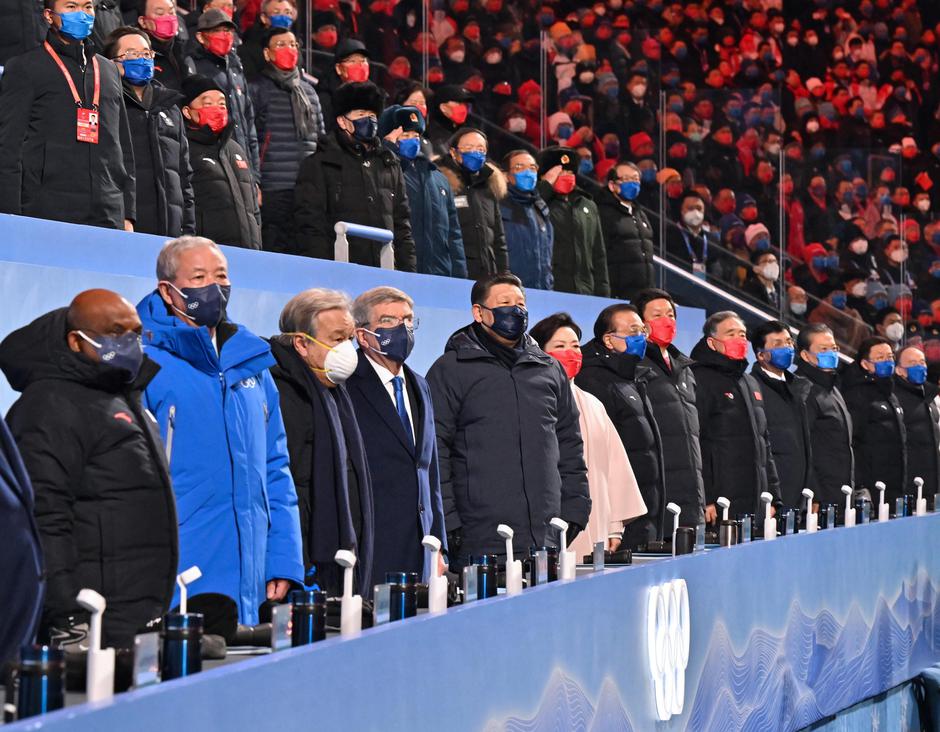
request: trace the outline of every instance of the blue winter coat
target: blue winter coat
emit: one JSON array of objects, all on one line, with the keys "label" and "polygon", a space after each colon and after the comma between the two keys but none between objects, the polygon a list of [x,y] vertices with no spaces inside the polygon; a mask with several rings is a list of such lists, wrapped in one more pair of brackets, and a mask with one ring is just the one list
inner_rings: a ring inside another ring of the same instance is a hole
[{"label": "blue winter coat", "polygon": [[[411,216],[412,233],[415,241],[417,258],[417,273],[467,278],[467,268],[462,235],[452,189],[447,180],[434,164],[421,151],[414,161],[399,158],[405,181]],[[386,144],[388,148],[397,153],[396,147]]]},{"label": "blue winter coat", "polygon": [[297,496],[289,470],[287,449],[277,390],[268,369],[276,363],[267,344],[242,326],[224,324],[238,329],[225,340],[218,356],[206,327],[195,329],[169,314],[157,291],[144,298],[137,307],[145,332],[153,333],[145,344],[147,355],[162,367],[144,393],[145,404],[157,418],[165,442],[169,426],[173,428],[170,465],[179,522],[180,570],[198,564],[203,577],[192,585],[191,593],[220,592],[238,601],[240,624],[258,624],[258,608],[266,599],[265,583],[277,577],[303,583],[303,567]]},{"label": "blue winter coat", "polygon": [[525,287],[547,290],[553,289],[554,279],[552,272],[553,243],[554,235],[548,206],[536,191],[524,192],[510,184],[507,195],[501,202],[500,209],[508,251],[510,271],[521,279]]}]

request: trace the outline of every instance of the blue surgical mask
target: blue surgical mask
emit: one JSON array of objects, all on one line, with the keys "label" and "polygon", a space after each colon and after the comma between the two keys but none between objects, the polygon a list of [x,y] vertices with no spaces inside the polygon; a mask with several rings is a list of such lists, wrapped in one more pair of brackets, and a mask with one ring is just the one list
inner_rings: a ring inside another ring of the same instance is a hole
[{"label": "blue surgical mask", "polygon": [[417,156],[420,149],[421,142],[420,138],[399,139],[398,146],[399,156],[407,160],[414,160]]},{"label": "blue surgical mask", "polygon": [[593,162],[591,158],[580,158],[578,172],[580,175],[587,176],[593,172],[594,168]]},{"label": "blue surgical mask", "polygon": [[816,354],[817,367],[821,369],[837,369],[839,362],[838,351],[824,351]]},{"label": "blue surgical mask", "polygon": [[769,239],[764,238],[760,238],[754,243],[754,247],[756,251],[766,251],[770,249],[770,243]]},{"label": "blue surgical mask", "polygon": [[927,365],[915,365],[907,367],[907,380],[911,383],[917,385],[921,385],[925,383],[927,375]]},{"label": "blue surgical mask", "polygon": [[645,334],[639,334],[627,336],[614,336],[625,341],[626,349],[625,353],[641,359],[645,356],[647,345],[647,338]]},{"label": "blue surgical mask", "polygon": [[144,86],[150,83],[153,78],[154,72],[154,63],[153,59],[139,58],[137,59],[128,59],[121,62],[124,70],[124,78],[131,84],[137,86]]},{"label": "blue surgical mask", "polygon": [[831,303],[834,308],[841,310],[843,310],[846,306],[847,297],[845,293],[839,293],[833,295],[831,299]]},{"label": "blue surgical mask", "polygon": [[882,310],[888,306],[887,298],[883,297],[878,297],[874,299],[872,304],[874,308],[878,311]]},{"label": "blue surgical mask", "polygon": [[831,254],[828,258],[827,263],[827,267],[831,270],[838,269],[839,265],[839,257],[835,254]]},{"label": "blue surgical mask", "polygon": [[571,137],[574,131],[572,125],[566,124],[559,124],[556,130],[556,137],[562,140],[566,140]]},{"label": "blue surgical mask", "polygon": [[535,171],[529,170],[525,170],[514,173],[515,186],[520,190],[527,192],[531,191],[535,188],[537,181],[537,175]]},{"label": "blue surgical mask", "polygon": [[501,306],[493,308],[481,307],[490,311],[493,315],[494,321],[490,328],[496,334],[511,341],[518,341],[527,330],[528,322],[528,314],[526,308],[519,306]]},{"label": "blue surgical mask", "polygon": [[212,328],[216,327],[224,317],[227,304],[230,298],[231,286],[214,284],[201,287],[178,288],[168,282],[186,301],[185,312],[172,308],[182,316],[192,321],[197,325]]},{"label": "blue surgical mask", "polygon": [[130,383],[135,380],[139,372],[143,359],[143,353],[140,335],[133,331],[128,331],[120,336],[96,335],[97,340],[93,340],[79,329],[78,335],[91,345],[97,354],[101,363],[110,368],[123,371],[127,374],[126,382]]},{"label": "blue surgical mask", "polygon": [[376,137],[378,126],[377,119],[370,116],[366,116],[355,120],[349,120],[354,126],[353,136],[358,140],[362,142],[371,142]]},{"label": "blue surgical mask", "polygon": [[765,352],[770,354],[770,364],[779,369],[786,370],[790,368],[794,359],[795,351],[793,347],[780,347],[772,349],[766,349]]},{"label": "blue surgical mask", "polygon": [[283,28],[290,29],[293,23],[293,18],[288,15],[274,15],[269,17],[270,23],[272,28]]},{"label": "blue surgical mask", "polygon": [[624,200],[631,201],[635,200],[639,195],[641,188],[641,183],[634,181],[628,181],[620,183],[619,194]]},{"label": "blue surgical mask", "polygon": [[649,184],[656,180],[656,169],[651,167],[642,169],[641,174],[641,181]]},{"label": "blue surgical mask", "polygon": [[65,35],[77,40],[82,40],[86,38],[91,34],[94,24],[94,15],[80,11],[75,11],[58,14],[61,20],[61,32]]},{"label": "blue surgical mask", "polygon": [[464,169],[472,173],[478,172],[483,166],[486,160],[486,154],[478,151],[469,151],[461,154],[461,164]]},{"label": "blue surgical mask", "polygon": [[402,322],[400,325],[390,328],[378,328],[374,331],[366,331],[375,336],[378,342],[378,348],[371,349],[397,363],[404,363],[412,351],[414,344],[414,329]]},{"label": "blue surgical mask", "polygon": [[891,377],[894,372],[895,364],[894,360],[887,360],[883,361],[873,362],[875,376],[882,379]]}]

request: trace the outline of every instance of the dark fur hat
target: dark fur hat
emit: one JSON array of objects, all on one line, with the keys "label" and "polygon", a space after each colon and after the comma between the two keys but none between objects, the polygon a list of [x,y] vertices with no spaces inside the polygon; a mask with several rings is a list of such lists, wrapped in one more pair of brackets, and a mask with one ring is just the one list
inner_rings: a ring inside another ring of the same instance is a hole
[{"label": "dark fur hat", "polygon": [[362,109],[371,111],[380,116],[384,108],[384,95],[373,82],[350,82],[339,87],[333,95],[333,104],[334,112],[337,117],[345,115],[354,110]]}]

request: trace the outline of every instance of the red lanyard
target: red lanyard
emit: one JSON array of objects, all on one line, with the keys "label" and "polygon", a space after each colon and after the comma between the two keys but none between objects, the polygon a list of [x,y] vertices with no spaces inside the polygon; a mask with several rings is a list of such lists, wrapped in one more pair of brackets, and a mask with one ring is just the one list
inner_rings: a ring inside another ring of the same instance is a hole
[{"label": "red lanyard", "polygon": [[[75,102],[77,106],[82,107],[82,100],[79,95],[73,80],[61,59],[47,40],[44,44],[45,49],[54,60],[65,77]],[[92,59],[92,63],[94,71],[94,85],[93,104],[92,109],[97,110],[99,106],[100,96],[100,75],[99,66],[96,55]]]}]

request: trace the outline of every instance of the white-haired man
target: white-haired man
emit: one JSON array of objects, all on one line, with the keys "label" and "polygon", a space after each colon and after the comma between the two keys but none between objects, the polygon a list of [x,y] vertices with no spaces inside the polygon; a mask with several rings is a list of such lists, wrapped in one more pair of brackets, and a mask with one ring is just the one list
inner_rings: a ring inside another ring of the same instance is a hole
[{"label": "white-haired man", "polygon": [[297,498],[289,469],[287,447],[277,390],[268,368],[276,363],[266,342],[224,316],[231,289],[226,258],[215,243],[202,237],[184,237],[166,242],[157,259],[157,288],[140,302],[137,308],[144,328],[146,353],[162,367],[145,391],[145,403],[158,420],[169,458],[180,528],[180,570],[197,564],[203,573],[193,592],[226,594],[237,602],[240,624],[257,624],[260,604],[284,599],[291,584],[303,581]]}]

